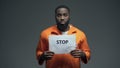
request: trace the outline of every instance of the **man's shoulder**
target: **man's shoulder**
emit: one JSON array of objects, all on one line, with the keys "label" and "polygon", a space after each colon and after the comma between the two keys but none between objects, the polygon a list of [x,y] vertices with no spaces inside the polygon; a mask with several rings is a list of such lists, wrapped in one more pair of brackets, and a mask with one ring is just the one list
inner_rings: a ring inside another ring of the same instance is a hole
[{"label": "man's shoulder", "polygon": [[73,29],[79,33],[83,33],[84,35],[84,31],[81,29],[75,26],[71,25],[72,29]]},{"label": "man's shoulder", "polygon": [[54,26],[51,26],[43,30],[42,30],[41,34],[44,34],[42,35],[47,34],[48,34],[54,30],[56,30],[56,25],[52,25]]},{"label": "man's shoulder", "polygon": [[76,33],[76,35],[82,38],[86,38],[86,35],[82,29],[75,27],[77,26],[72,26],[72,29],[74,29]]}]

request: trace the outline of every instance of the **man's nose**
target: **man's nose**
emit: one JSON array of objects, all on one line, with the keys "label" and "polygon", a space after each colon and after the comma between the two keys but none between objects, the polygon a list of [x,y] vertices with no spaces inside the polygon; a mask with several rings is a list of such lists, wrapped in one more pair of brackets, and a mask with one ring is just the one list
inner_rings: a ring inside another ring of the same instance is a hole
[{"label": "man's nose", "polygon": [[64,19],[61,19],[61,21],[64,21]]},{"label": "man's nose", "polygon": [[65,20],[64,19],[64,16],[61,16],[61,21]]}]

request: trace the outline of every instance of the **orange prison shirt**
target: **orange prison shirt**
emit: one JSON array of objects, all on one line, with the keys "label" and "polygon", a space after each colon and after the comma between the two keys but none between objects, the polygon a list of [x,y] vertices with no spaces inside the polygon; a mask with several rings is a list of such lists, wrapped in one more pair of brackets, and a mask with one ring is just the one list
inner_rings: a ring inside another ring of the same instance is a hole
[{"label": "orange prison shirt", "polygon": [[[47,60],[46,63],[46,68],[80,68],[80,61],[83,61],[79,58],[75,58],[70,54],[55,54],[52,58],[51,60]],[[38,57],[42,55],[41,54],[45,51],[49,51],[49,44],[48,39],[49,35],[61,35],[61,32],[58,30],[56,25],[52,26],[42,31],[40,35],[40,39],[36,50],[36,56],[38,61]],[[90,49],[88,45],[86,36],[85,36],[84,32],[83,32],[77,28],[70,24],[69,27],[70,25],[70,29],[68,31],[68,35],[75,34],[76,36],[76,42],[77,46],[76,44],[77,48],[75,49],[79,49],[83,51],[86,55],[87,61],[90,59]],[[38,64],[42,65],[44,61],[40,61],[40,63]]]}]

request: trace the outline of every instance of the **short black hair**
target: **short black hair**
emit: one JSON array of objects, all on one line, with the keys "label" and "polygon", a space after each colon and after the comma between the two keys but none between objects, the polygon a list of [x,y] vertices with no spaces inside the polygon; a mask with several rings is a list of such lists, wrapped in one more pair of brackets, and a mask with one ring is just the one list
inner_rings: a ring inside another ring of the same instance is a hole
[{"label": "short black hair", "polygon": [[70,14],[70,8],[65,5],[61,5],[55,8],[55,14],[56,14],[58,9],[61,8],[66,8]]}]

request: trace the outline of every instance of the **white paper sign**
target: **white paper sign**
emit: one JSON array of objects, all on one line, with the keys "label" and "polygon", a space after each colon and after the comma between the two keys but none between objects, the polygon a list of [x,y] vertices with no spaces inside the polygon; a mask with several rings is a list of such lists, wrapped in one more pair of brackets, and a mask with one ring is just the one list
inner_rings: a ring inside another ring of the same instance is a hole
[{"label": "white paper sign", "polygon": [[70,51],[75,49],[76,47],[76,39],[75,34],[71,35],[50,35],[49,38],[49,50],[52,51],[57,54],[61,54],[70,53]]}]

